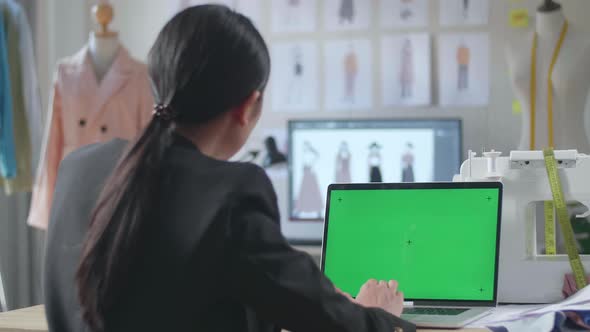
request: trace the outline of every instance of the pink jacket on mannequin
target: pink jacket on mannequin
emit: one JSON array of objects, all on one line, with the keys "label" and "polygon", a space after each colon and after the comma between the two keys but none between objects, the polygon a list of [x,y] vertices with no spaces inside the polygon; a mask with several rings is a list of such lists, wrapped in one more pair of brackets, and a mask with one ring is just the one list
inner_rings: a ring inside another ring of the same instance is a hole
[{"label": "pink jacket on mannequin", "polygon": [[59,164],[66,155],[76,149],[85,145],[108,141],[115,138],[133,139],[148,123],[152,115],[153,100],[146,66],[132,58],[126,49],[121,46],[111,67],[101,82],[97,80],[87,46],[71,57],[61,60],[56,71],[52,97],[48,114],[37,177],[34,186],[28,224],[41,229],[47,229],[54,188]]}]

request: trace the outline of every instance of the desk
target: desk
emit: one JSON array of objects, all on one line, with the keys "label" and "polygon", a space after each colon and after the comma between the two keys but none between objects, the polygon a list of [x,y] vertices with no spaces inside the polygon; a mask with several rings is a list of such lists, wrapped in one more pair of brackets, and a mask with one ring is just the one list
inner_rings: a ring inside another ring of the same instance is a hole
[{"label": "desk", "polygon": [[[47,324],[45,318],[44,306],[36,306],[28,308],[2,313],[0,313],[0,332],[47,332],[48,330]],[[486,329],[465,329],[461,330],[455,330],[453,331],[466,332],[486,332]],[[443,330],[418,330],[421,332],[440,332]]]},{"label": "desk", "polygon": [[48,327],[45,318],[44,306],[37,306],[3,313],[0,313],[0,332],[48,332]]}]

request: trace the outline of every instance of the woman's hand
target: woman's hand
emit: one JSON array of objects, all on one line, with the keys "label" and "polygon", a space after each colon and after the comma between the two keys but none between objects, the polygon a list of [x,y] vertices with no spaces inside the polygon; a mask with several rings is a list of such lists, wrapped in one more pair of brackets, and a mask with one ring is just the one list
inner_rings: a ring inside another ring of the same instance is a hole
[{"label": "woman's hand", "polygon": [[380,308],[394,315],[399,317],[403,310],[404,297],[402,292],[397,292],[398,286],[397,281],[391,280],[388,282],[371,279],[361,287],[361,290],[356,298],[355,302],[366,307],[375,307]]}]

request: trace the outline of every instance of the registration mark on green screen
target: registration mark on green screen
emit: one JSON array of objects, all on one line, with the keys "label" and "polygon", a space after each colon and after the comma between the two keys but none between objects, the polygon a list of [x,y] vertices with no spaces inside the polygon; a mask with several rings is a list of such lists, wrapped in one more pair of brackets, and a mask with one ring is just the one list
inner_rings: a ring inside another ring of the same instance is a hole
[{"label": "registration mark on green screen", "polygon": [[486,301],[493,300],[496,271],[496,252],[498,224],[499,189],[402,189],[358,190],[332,190],[330,196],[329,220],[327,224],[327,237],[324,261],[324,271],[337,287],[356,297],[360,287],[369,279],[386,280],[397,279],[406,299],[419,300],[468,300]]}]

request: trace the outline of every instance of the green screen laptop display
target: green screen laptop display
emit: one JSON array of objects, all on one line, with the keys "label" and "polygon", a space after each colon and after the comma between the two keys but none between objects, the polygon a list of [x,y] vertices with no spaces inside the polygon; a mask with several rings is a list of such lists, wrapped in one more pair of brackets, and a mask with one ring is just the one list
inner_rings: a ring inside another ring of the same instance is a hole
[{"label": "green screen laptop display", "polygon": [[325,273],[337,287],[355,297],[361,286],[369,279],[385,280],[396,279],[407,300],[440,300],[493,301],[497,261],[496,257],[500,188],[469,189],[465,188],[448,189],[424,189],[332,190],[329,195],[330,202],[325,236],[323,265]]}]

